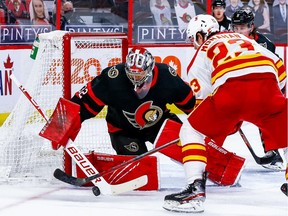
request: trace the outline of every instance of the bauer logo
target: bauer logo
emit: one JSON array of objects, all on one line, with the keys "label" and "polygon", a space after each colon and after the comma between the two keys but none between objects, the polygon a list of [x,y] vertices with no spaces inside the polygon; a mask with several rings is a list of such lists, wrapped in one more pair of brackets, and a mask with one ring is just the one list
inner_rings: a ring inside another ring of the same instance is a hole
[{"label": "bauer logo", "polygon": [[[12,95],[12,80],[10,79],[10,75],[11,75],[13,70],[13,66],[14,62],[11,59],[9,55],[7,57],[3,62],[3,64],[1,64],[0,75],[0,95],[3,96]],[[4,68],[2,71],[2,66],[4,66]]]}]

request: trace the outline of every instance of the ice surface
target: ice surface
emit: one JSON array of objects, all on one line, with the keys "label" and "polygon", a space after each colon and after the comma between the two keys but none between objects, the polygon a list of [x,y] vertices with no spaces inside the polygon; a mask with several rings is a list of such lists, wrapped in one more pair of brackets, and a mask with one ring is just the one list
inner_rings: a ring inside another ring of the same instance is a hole
[{"label": "ice surface", "polygon": [[[57,216],[61,215],[70,216],[78,215],[85,216],[91,215],[104,216],[151,216],[194,215],[168,212],[162,208],[163,200],[165,195],[181,190],[185,185],[185,176],[182,167],[166,157],[158,155],[160,160],[161,191],[133,191],[114,196],[102,196],[95,197],[92,193],[90,188],[80,188],[71,186],[61,182],[53,184],[28,182],[13,184],[12,183],[0,185],[0,216],[18,216],[23,215],[36,216]],[[288,199],[279,189],[284,181],[284,172],[272,172],[256,164],[239,135],[236,134],[229,137],[225,142],[225,147],[241,156],[247,158],[246,164],[239,182],[240,186],[232,187],[222,187],[216,186],[209,182],[207,188],[207,198],[205,204],[205,212],[195,215],[212,216],[288,216]],[[243,129],[259,157],[264,155],[257,128],[251,125],[245,124]]]}]

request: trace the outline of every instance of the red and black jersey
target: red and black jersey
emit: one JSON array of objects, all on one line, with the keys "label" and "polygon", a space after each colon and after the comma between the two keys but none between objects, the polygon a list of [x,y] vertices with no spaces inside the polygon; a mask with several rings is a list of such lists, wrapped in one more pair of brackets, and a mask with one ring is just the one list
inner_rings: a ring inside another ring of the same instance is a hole
[{"label": "red and black jersey", "polygon": [[262,34],[258,32],[257,31],[254,37],[255,41],[262,46],[266,48],[275,54],[276,54],[275,52],[276,48],[274,44],[265,36]]},{"label": "red and black jersey", "polygon": [[71,100],[81,106],[80,114],[83,121],[97,115],[106,104],[108,107],[106,118],[109,132],[114,132],[122,130],[133,133],[145,132],[149,130],[158,131],[164,121],[169,115],[169,111],[166,107],[167,104],[174,104],[185,113],[191,113],[195,104],[195,98],[191,89],[177,74],[176,71],[166,64],[156,63],[153,72],[153,77],[150,88],[147,94],[144,98],[140,99],[134,90],[134,86],[130,81],[126,75],[124,63],[104,69],[100,75],[96,77],[78,92],[74,96]]}]

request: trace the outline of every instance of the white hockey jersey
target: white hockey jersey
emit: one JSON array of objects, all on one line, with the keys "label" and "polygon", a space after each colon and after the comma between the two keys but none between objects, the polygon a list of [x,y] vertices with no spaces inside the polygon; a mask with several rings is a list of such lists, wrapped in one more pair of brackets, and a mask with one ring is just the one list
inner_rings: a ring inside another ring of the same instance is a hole
[{"label": "white hockey jersey", "polygon": [[254,41],[241,34],[235,33],[218,33],[207,40],[197,50],[187,69],[187,76],[190,85],[195,94],[197,100],[203,100],[216,89],[220,86],[225,83],[227,79],[254,73],[264,73],[271,72],[275,74],[279,82],[279,86],[282,90],[286,82],[286,73],[284,65],[281,59],[280,59],[274,54]]},{"label": "white hockey jersey", "polygon": [[182,30],[186,30],[186,29],[191,18],[195,16],[196,14],[195,8],[193,2],[186,2],[188,3],[182,6],[179,2],[180,1],[176,1],[176,3],[174,7],[175,9],[178,25],[179,29]]}]

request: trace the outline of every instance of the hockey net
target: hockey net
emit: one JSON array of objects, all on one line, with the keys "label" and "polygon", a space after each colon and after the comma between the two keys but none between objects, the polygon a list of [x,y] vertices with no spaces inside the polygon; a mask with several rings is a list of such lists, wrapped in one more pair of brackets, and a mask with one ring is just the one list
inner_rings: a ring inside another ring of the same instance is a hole
[{"label": "hockey net", "polygon": [[[40,42],[36,58],[29,76],[24,86],[48,117],[51,115],[60,97],[69,98],[97,75],[106,67],[123,62],[128,50],[127,43],[127,36],[123,33],[71,33],[63,31],[55,31],[48,33],[40,34],[39,37]],[[56,151],[51,149],[51,143],[38,135],[45,122],[43,118],[22,93],[20,98],[8,117],[0,129],[0,179],[5,180],[14,180],[41,179],[51,181],[53,178],[53,173],[56,168],[63,168],[67,173],[71,174],[73,165],[69,156],[65,154],[62,148]],[[107,131],[107,127],[105,122],[106,108],[95,118],[85,121],[82,125],[81,130],[75,141],[75,145],[84,153],[91,151],[114,154]]]}]

